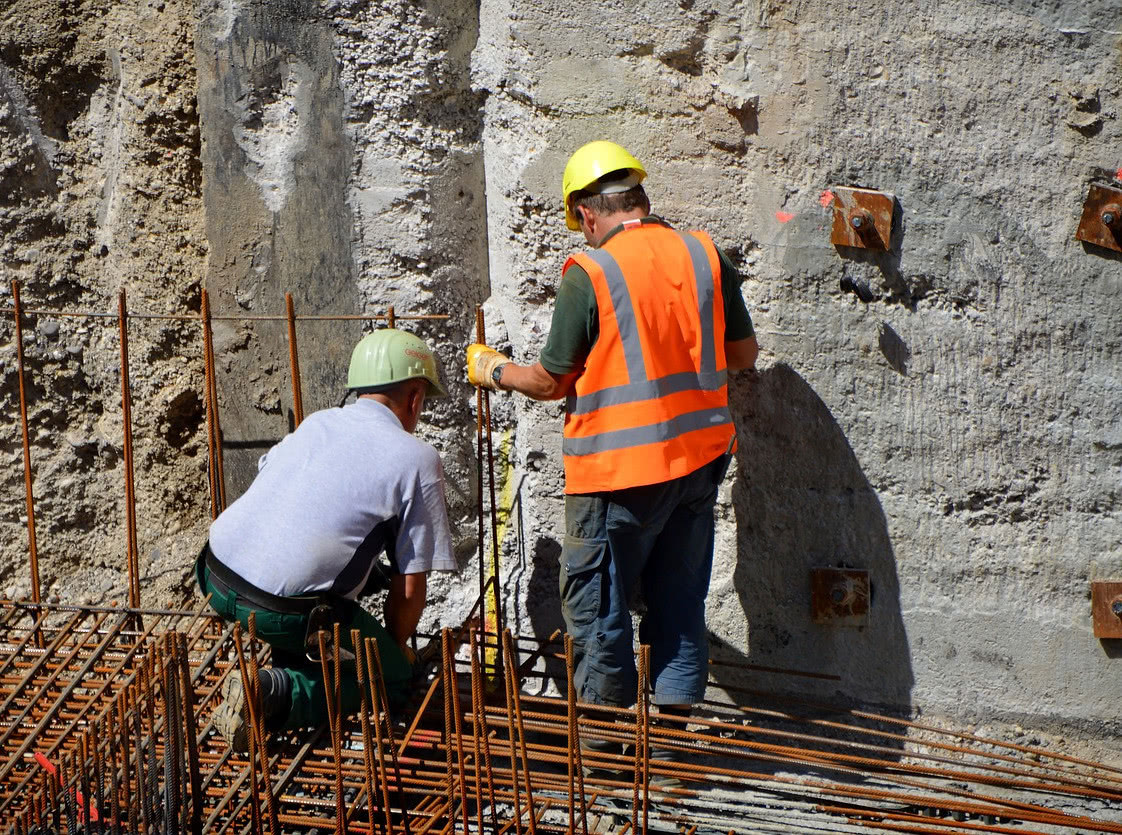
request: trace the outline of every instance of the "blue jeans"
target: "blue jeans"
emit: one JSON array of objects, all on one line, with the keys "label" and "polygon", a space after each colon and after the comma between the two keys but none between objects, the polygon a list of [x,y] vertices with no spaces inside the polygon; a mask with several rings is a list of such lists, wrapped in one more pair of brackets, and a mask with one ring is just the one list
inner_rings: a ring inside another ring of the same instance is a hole
[{"label": "blue jeans", "polygon": [[579,699],[590,703],[626,707],[636,702],[637,681],[629,600],[637,587],[641,587],[647,610],[640,627],[640,642],[651,646],[650,669],[655,704],[693,704],[703,700],[708,674],[708,644],[705,620],[705,602],[711,574],[714,539],[713,511],[719,486],[731,458],[726,454],[692,473],[669,482],[604,493],[566,496],[566,531],[560,561],[560,592],[563,616],[573,641],[576,664],[575,683]]}]

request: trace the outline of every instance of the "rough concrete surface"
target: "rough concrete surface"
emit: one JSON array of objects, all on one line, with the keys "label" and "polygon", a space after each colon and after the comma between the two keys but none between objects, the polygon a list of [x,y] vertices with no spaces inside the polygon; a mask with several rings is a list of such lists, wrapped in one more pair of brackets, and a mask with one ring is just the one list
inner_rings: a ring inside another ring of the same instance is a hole
[{"label": "rough concrete surface", "polygon": [[[654,210],[679,227],[705,227],[738,265],[763,352],[756,373],[736,374],[729,387],[741,444],[720,499],[709,619],[718,658],[833,675],[827,680],[760,672],[719,674],[724,684],[797,692],[995,722],[1026,722],[1100,740],[1117,733],[1116,693],[1122,647],[1091,635],[1090,581],[1122,576],[1122,258],[1073,239],[1089,183],[1122,178],[1122,31],[1114,0],[861,4],[822,2],[606,2],[587,10],[549,0],[410,2],[216,0],[113,3],[24,0],[5,7],[0,35],[0,267],[23,284],[27,307],[112,310],[123,286],[133,310],[194,312],[204,280],[216,315],[282,314],[287,290],[301,313],[447,314],[447,319],[403,322],[436,345],[453,396],[432,404],[421,432],[443,452],[462,575],[438,582],[423,627],[461,620],[475,598],[475,398],[462,379],[462,347],[475,337],[474,305],[484,302],[489,340],[529,363],[544,344],[561,264],[580,239],[563,228],[559,175],[569,152],[591,138],[617,139],[645,162]],[[60,595],[121,600],[124,583],[120,399],[114,321],[35,318],[26,324],[38,519],[44,576]],[[153,604],[191,593],[186,568],[208,518],[199,325],[144,319],[131,331],[144,594]],[[560,405],[493,396],[508,610],[523,613],[522,630],[547,635],[561,624],[555,593],[561,536]],[[292,425],[284,323],[225,323],[215,330],[230,491],[244,489],[257,456]],[[833,247],[823,192],[838,185],[880,189],[897,196],[896,229],[888,253]],[[335,404],[358,323],[303,323],[299,332],[305,412]],[[19,423],[7,419],[1,437],[3,583],[19,597],[28,591]],[[868,570],[872,586],[868,624],[859,629],[812,622],[808,570],[838,565]],[[0,317],[0,390],[5,416],[19,414],[11,316]]]}]

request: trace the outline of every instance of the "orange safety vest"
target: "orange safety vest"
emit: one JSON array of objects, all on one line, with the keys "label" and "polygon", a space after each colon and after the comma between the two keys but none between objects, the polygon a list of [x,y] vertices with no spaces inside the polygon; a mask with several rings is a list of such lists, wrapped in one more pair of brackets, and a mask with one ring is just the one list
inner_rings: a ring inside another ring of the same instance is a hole
[{"label": "orange safety vest", "polygon": [[577,263],[589,274],[598,306],[599,334],[568,399],[562,440],[567,494],[584,494],[664,482],[689,474],[735,447],[735,429],[728,409],[724,314],[719,259],[715,245],[704,232],[680,233],[659,222],[645,219],[629,221],[599,249],[570,256],[563,269]]}]

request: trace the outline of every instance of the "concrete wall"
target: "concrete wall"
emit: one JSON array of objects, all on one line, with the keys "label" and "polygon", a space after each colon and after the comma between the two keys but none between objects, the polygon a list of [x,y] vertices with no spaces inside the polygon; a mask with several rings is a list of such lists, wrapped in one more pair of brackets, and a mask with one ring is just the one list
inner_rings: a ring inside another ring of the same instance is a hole
[{"label": "concrete wall", "polygon": [[[756,374],[737,374],[730,387],[741,447],[721,495],[710,617],[718,658],[830,674],[829,680],[720,668],[724,683],[981,717],[1113,733],[1120,648],[1091,636],[1089,581],[1122,574],[1122,405],[1122,260],[1073,239],[1087,185],[1119,169],[1122,40],[1115,2],[926,2],[897,6],[820,2],[628,2],[583,9],[549,0],[413,2],[205,1],[181,19],[195,26],[208,287],[231,310],[279,312],[289,289],[301,310],[445,313],[449,319],[407,324],[437,345],[454,397],[433,406],[422,431],[444,454],[463,578],[438,584],[425,627],[463,617],[475,586],[474,400],[461,378],[462,346],[474,336],[474,305],[484,301],[490,340],[528,363],[544,343],[561,264],[580,239],[564,230],[558,185],[567,154],[591,138],[616,138],[645,162],[654,209],[677,226],[706,228],[738,264],[763,351]],[[555,588],[562,527],[559,406],[494,397],[501,497],[515,509],[504,525],[505,605],[524,614],[523,630],[547,635],[560,625]],[[256,327],[223,335],[223,398],[234,458],[285,432],[289,406],[283,333]],[[884,189],[899,199],[893,250],[879,256],[831,247],[823,191],[839,184]],[[869,624],[861,629],[817,625],[809,617],[809,568],[839,565],[868,569],[873,587]],[[306,410],[332,405],[356,329],[302,329]],[[41,195],[45,163],[37,162],[25,181]],[[178,271],[167,279],[169,298],[194,279]],[[18,446],[5,435],[7,460],[18,463]],[[96,290],[108,298],[116,285],[100,277]],[[108,70],[90,86],[111,89]],[[189,494],[205,515],[205,495]]]},{"label": "concrete wall", "polygon": [[[615,138],[645,161],[654,209],[678,225],[706,227],[739,264],[763,351],[757,375],[739,375],[730,386],[742,443],[722,501],[709,619],[727,654],[757,664],[830,672],[834,683],[762,674],[733,677],[736,683],[991,716],[1112,724],[1118,648],[1092,638],[1089,580],[1122,573],[1120,337],[1122,270],[1118,257],[1072,239],[1088,183],[1118,169],[1121,38],[1107,4],[920,3],[904,8],[832,3],[647,3],[610,5],[579,18],[559,3],[484,3],[474,71],[488,91],[485,124],[494,306],[503,313],[517,355],[532,360],[548,332],[549,298],[566,248],[577,243],[560,225],[558,178],[568,152],[592,138]],[[518,444],[528,518],[549,520],[532,533],[542,598],[552,591],[560,521],[556,409],[518,403]],[[859,185],[894,192],[900,206],[894,249],[880,257],[832,247],[822,193],[833,185]],[[861,630],[816,625],[810,619],[808,568],[837,564],[869,569],[873,592],[869,624]]]}]

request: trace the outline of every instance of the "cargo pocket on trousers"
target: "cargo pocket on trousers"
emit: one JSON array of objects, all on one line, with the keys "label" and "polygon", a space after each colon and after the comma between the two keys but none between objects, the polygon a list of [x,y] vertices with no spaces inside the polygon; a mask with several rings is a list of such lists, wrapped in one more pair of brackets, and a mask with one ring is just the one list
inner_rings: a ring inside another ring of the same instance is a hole
[{"label": "cargo pocket on trousers", "polygon": [[605,566],[607,541],[599,539],[581,539],[566,535],[560,559],[560,593],[563,615],[569,630],[577,639],[599,616],[602,603],[605,598],[603,586],[607,581]]}]

